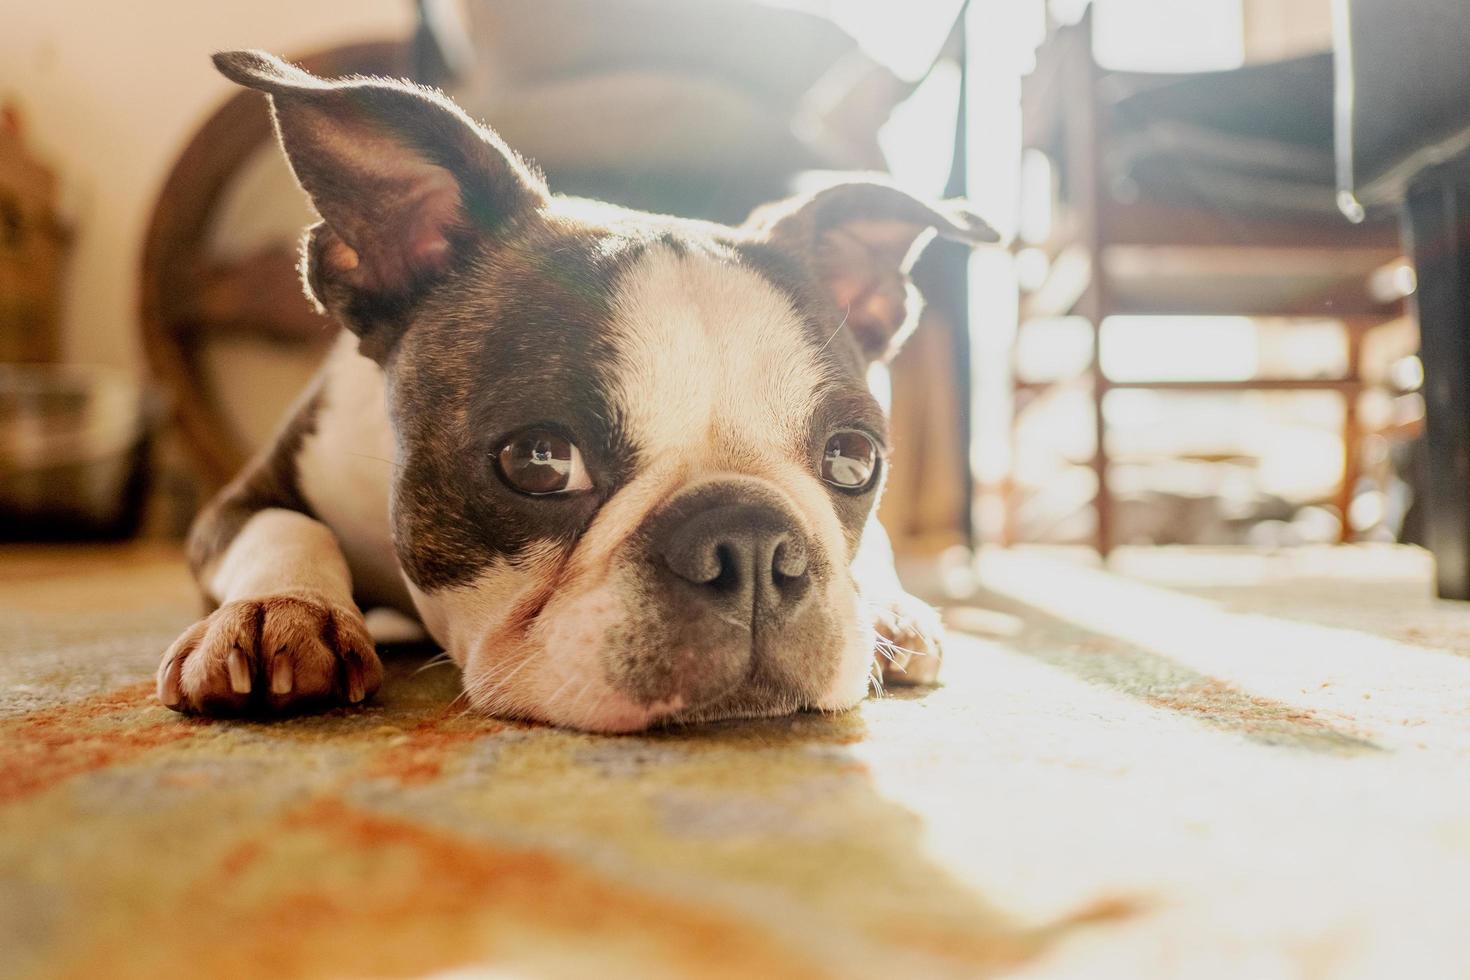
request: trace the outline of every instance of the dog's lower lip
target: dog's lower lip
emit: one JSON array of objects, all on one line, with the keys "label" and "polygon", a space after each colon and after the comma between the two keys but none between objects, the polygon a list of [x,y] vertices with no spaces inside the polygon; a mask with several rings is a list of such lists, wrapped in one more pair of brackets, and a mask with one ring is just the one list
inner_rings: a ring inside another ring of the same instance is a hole
[{"label": "dog's lower lip", "polygon": [[[733,694],[752,685],[760,668],[753,649],[750,664],[744,675],[732,681],[718,690],[693,702],[686,701],[684,694],[676,694],[664,702],[678,702],[678,706],[660,719],[660,723],[671,724],[683,724],[690,715],[697,716],[699,712],[719,704],[727,699]],[[647,706],[651,709],[663,702],[656,702]]]}]

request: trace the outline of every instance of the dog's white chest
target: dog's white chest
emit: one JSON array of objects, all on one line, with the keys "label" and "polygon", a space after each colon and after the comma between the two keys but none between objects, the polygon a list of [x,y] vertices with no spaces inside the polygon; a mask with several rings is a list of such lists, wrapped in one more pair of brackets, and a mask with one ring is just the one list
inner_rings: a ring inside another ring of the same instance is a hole
[{"label": "dog's white chest", "polygon": [[352,573],[355,591],[366,599],[412,612],[413,606],[405,588],[393,546],[389,509],[395,448],[386,408],[385,378],[380,367],[357,352],[357,339],[345,331],[324,366],[321,396],[313,430],[304,440],[296,463],[300,490],[316,515],[336,534]]}]

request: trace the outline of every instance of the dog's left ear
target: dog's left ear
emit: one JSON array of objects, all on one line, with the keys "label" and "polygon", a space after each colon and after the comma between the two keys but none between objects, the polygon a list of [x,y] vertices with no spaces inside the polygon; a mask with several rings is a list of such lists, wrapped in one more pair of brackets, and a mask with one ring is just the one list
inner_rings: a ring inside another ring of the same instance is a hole
[{"label": "dog's left ear", "polygon": [[803,262],[822,285],[867,357],[876,360],[892,355],[911,325],[919,305],[910,298],[914,291],[907,271],[933,235],[971,244],[999,241],[999,236],[986,222],[955,201],[927,203],[893,186],[876,180],[843,183],[757,209],[744,226],[758,238]]},{"label": "dog's left ear", "polygon": [[269,95],[277,134],[294,173],[324,221],[311,229],[303,248],[303,274],[314,300],[362,338],[362,352],[381,360],[391,351],[423,293],[498,230],[544,206],[549,196],[542,180],[492,132],[474,122],[443,95],[405,83],[375,78],[321,79],[262,51],[233,51],[214,55],[215,66],[229,79]]}]

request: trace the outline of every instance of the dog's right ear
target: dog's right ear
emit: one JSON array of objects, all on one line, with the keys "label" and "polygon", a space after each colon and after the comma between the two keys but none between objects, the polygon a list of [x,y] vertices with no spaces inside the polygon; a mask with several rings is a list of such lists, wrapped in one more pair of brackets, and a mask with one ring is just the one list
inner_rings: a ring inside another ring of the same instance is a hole
[{"label": "dog's right ear", "polygon": [[907,273],[931,234],[971,245],[999,240],[996,232],[961,201],[925,202],[876,177],[846,180],[810,193],[756,209],[744,226],[757,240],[773,245],[806,265],[824,289],[835,312],[869,360],[890,357],[917,320],[918,296]]},{"label": "dog's right ear", "polygon": [[380,360],[391,351],[424,291],[472,254],[479,242],[544,205],[549,197],[543,181],[493,133],[475,123],[443,95],[407,83],[371,78],[323,80],[261,51],[216,53],[213,63],[229,79],[269,95],[277,134],[295,175],[323,220],[309,231],[303,249],[303,275],[313,299],[362,338],[362,351]]}]

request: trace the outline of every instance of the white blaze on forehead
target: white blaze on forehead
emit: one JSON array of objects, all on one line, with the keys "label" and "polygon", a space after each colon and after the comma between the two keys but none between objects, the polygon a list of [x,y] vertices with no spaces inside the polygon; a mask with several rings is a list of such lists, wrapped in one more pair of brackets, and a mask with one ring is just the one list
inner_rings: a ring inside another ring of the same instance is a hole
[{"label": "white blaze on forehead", "polygon": [[708,446],[708,435],[716,429],[737,439],[742,449],[766,455],[787,450],[804,439],[823,373],[804,325],[789,300],[767,280],[751,270],[709,256],[654,247],[622,278],[614,298],[612,344],[618,355],[613,390],[613,407],[632,438],[653,462],[662,460],[664,452]]}]

